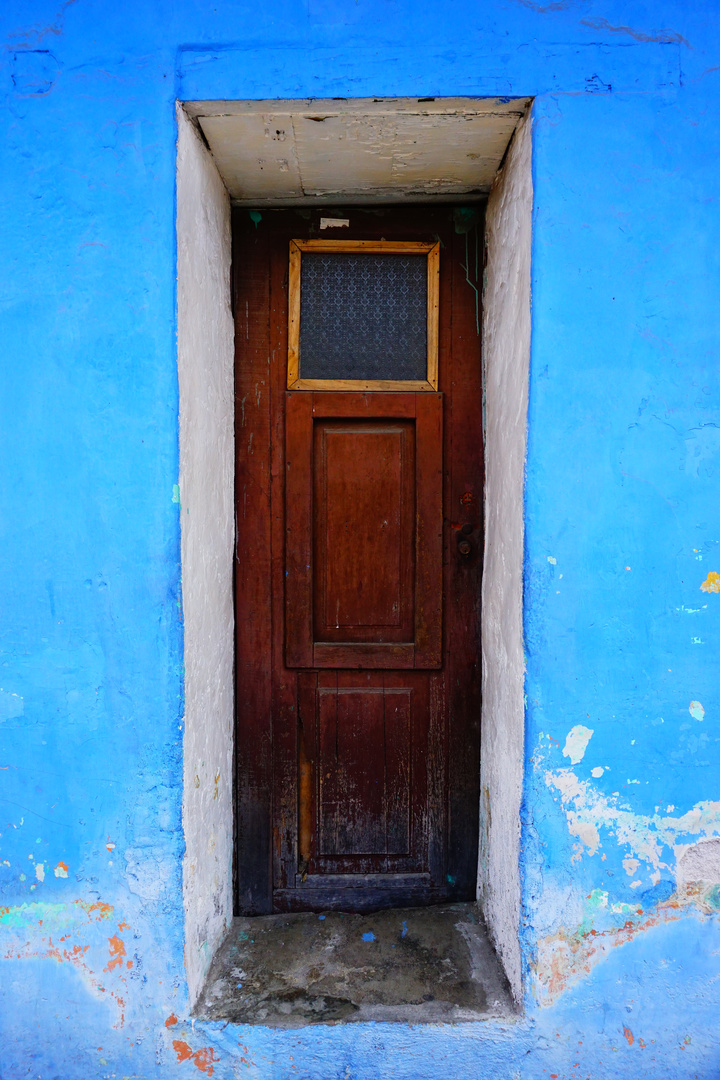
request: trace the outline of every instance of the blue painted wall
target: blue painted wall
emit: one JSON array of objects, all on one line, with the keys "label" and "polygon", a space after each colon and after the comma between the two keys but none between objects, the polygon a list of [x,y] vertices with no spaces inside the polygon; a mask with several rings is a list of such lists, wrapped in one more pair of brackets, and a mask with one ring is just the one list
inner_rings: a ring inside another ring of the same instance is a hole
[{"label": "blue painted wall", "polygon": [[[678,884],[677,862],[686,847],[720,834],[720,498],[720,330],[719,5],[601,1],[317,0],[259,5],[226,0],[65,0],[7,0],[0,15],[2,370],[0,759],[0,1077],[139,1077],[378,1078],[711,1078],[720,1076],[720,888]],[[306,1029],[298,1034],[188,1023],[182,952],[181,855],[182,623],[179,599],[178,461],[174,233],[174,99],[455,94],[535,96],[533,327],[528,454],[526,592],[527,752],[523,853],[527,1009],[517,1023],[410,1029],[400,1025]]]}]

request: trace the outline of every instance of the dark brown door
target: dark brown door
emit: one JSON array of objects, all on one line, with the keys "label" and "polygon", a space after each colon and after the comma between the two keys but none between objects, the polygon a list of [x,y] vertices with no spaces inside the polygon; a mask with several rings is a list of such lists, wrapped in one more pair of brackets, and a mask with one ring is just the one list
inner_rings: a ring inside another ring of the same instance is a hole
[{"label": "dark brown door", "polygon": [[[480,686],[479,621],[482,481],[481,370],[475,271],[479,228],[470,212],[425,208],[342,211],[351,222],[333,248],[319,230],[321,211],[235,211],[234,284],[237,368],[237,862],[238,910],[245,913],[332,908],[356,910],[474,898],[477,872]],[[432,302],[439,260],[439,303]]]}]

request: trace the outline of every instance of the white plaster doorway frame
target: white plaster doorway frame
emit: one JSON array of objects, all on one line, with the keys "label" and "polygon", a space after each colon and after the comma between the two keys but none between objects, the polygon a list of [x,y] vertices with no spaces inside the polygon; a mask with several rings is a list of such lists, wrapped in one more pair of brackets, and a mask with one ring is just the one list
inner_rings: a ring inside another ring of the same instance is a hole
[{"label": "white plaster doorway frame", "polygon": [[[233,590],[234,506],[234,339],[230,286],[232,176],[222,175],[193,119],[212,103],[177,103],[177,268],[181,547],[185,685],[183,826],[185,837],[183,872],[186,974],[191,1007],[197,999],[214,954],[230,926],[233,915],[234,637]],[[482,633],[483,697],[481,733],[479,900],[492,938],[518,1003],[522,1000],[520,824],[524,750],[524,673],[522,608],[524,532],[524,484],[530,332],[530,267],[532,228],[532,117],[529,110],[517,124],[489,193],[486,217],[486,264],[482,336],[485,389],[484,431],[486,471]],[[382,135],[392,143],[392,102],[384,102]],[[396,108],[407,130],[407,100]],[[439,185],[437,196],[445,200],[459,198]],[[415,107],[419,137],[423,131],[423,112]],[[341,190],[336,201],[348,202],[354,195]],[[302,194],[297,202],[319,200]],[[413,197],[398,190],[399,201]],[[376,201],[390,201],[385,190]],[[430,162],[441,177],[441,164]],[[258,103],[231,103],[239,108]],[[357,113],[358,101],[347,106]]]}]

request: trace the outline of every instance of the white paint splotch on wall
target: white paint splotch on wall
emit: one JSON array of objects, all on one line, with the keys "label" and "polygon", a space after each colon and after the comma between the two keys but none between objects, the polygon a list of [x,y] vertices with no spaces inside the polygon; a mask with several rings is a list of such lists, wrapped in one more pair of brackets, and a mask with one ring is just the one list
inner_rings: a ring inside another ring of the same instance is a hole
[{"label": "white paint splotch on wall", "polygon": [[583,725],[577,725],[572,728],[568,734],[563,751],[563,756],[570,758],[571,764],[578,764],[583,758],[588,745],[589,741],[593,734],[593,730]]}]

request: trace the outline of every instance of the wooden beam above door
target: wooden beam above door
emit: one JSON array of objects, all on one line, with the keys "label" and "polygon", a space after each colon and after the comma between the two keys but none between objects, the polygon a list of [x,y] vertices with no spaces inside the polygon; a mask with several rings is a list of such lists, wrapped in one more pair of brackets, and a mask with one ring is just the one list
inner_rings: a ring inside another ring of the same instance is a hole
[{"label": "wooden beam above door", "polygon": [[518,122],[529,107],[530,98],[405,98],[385,99],[184,102],[185,112],[198,124],[233,200],[241,205],[272,206],[373,201],[424,201],[486,196]]}]

